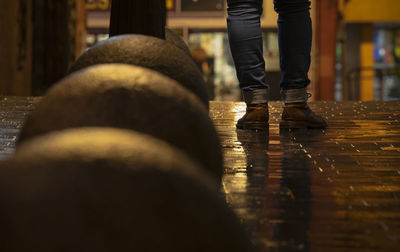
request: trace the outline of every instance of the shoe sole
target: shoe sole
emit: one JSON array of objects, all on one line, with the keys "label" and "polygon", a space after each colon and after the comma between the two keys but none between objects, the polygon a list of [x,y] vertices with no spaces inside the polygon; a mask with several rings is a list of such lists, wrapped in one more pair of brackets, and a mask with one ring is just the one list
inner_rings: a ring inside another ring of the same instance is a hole
[{"label": "shoe sole", "polygon": [[269,129],[269,125],[268,123],[254,122],[247,122],[249,123],[241,124],[236,124],[236,128],[238,129],[249,130],[265,130]]},{"label": "shoe sole", "polygon": [[281,121],[280,124],[280,128],[283,129],[303,129],[307,128],[312,129],[324,129],[328,126],[326,125],[322,125],[309,123],[302,121]]}]

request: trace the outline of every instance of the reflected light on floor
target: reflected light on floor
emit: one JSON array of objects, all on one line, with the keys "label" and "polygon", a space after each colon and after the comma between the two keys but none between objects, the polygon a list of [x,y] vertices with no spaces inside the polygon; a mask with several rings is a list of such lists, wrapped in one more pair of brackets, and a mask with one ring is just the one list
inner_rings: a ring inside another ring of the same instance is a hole
[{"label": "reflected light on floor", "polygon": [[235,105],[231,107],[231,112],[234,113],[235,117],[235,123],[238,120],[245,114],[246,110],[246,105],[243,101],[242,103],[235,103]]}]

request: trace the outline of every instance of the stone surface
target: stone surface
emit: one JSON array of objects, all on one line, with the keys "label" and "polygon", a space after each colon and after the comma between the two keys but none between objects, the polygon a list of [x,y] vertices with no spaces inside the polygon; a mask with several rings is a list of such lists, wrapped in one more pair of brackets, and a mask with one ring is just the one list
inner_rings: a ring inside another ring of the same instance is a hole
[{"label": "stone surface", "polygon": [[94,46],[85,51],[71,67],[70,72],[74,72],[83,68],[97,64],[108,63],[123,63],[141,66],[155,70],[177,81],[189,90],[198,96],[202,102],[208,106],[209,100],[204,81],[202,76],[199,70],[191,58],[183,51],[171,43],[164,40],[153,37],[141,35],[122,35],[113,37],[105,41],[99,42]]},{"label": "stone surface", "polygon": [[252,251],[250,243],[238,221],[219,195],[216,181],[183,153],[160,140],[128,130],[105,128],[79,128],[53,133],[28,141],[19,147],[14,157],[0,164],[0,251],[179,251]]},{"label": "stone surface", "polygon": [[174,45],[183,51],[188,55],[191,57],[191,54],[189,48],[182,38],[174,32],[171,30],[167,28],[165,31],[166,40]]},{"label": "stone surface", "polygon": [[200,162],[211,172],[220,178],[222,174],[222,152],[218,136],[205,107],[196,96],[182,87],[174,81],[154,71],[136,66],[113,64],[105,64],[91,67],[75,73],[62,80],[52,88],[38,105],[36,109],[28,119],[19,137],[19,142],[38,135],[62,129],[86,126],[106,126],[131,129],[145,133],[161,139],[179,148]]}]

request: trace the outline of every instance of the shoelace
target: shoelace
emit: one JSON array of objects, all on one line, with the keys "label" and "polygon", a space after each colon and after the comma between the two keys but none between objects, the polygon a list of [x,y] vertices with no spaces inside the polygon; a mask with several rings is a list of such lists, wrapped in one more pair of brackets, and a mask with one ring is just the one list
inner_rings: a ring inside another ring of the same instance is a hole
[{"label": "shoelace", "polygon": [[314,115],[316,114],[309,108],[308,103],[307,104],[308,99],[312,97],[312,94],[307,92],[307,97],[308,95],[307,100],[305,103],[305,107],[309,110],[309,114],[310,112],[313,116]]}]

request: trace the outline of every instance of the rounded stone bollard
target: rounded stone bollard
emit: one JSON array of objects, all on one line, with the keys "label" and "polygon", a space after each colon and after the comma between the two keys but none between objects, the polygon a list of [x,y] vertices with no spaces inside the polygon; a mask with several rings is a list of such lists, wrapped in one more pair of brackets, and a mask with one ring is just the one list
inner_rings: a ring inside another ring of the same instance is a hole
[{"label": "rounded stone bollard", "polygon": [[171,43],[173,44],[184,52],[191,57],[191,53],[188,47],[181,37],[171,30],[167,28],[166,27],[165,32],[166,40]]},{"label": "rounded stone bollard", "polygon": [[122,35],[113,37],[109,39],[98,43],[84,52],[72,66],[69,72],[74,72],[83,68],[97,64],[112,63],[117,63],[130,64],[145,67],[159,72],[179,82],[183,86],[197,95],[204,104],[208,107],[209,99],[204,81],[202,75],[190,56],[171,43],[164,40],[153,37],[141,35]]},{"label": "rounded stone bollard", "polygon": [[90,67],[66,77],[50,89],[26,121],[18,139],[18,143],[38,135],[62,129],[88,126],[105,126],[130,129],[145,133],[161,139],[179,148],[195,159],[202,163],[207,169],[220,178],[222,174],[223,166],[222,150],[217,133],[205,107],[196,96],[182,87],[173,80],[151,70],[136,66],[119,64],[105,64]]},{"label": "rounded stone bollard", "polygon": [[252,251],[251,245],[237,219],[219,195],[216,182],[201,169],[199,165],[184,154],[163,141],[133,131],[108,128],[80,128],[53,133],[28,141],[19,147],[15,156],[7,161],[0,162],[0,252],[41,251],[96,251],[100,252],[129,251],[219,251]]}]

